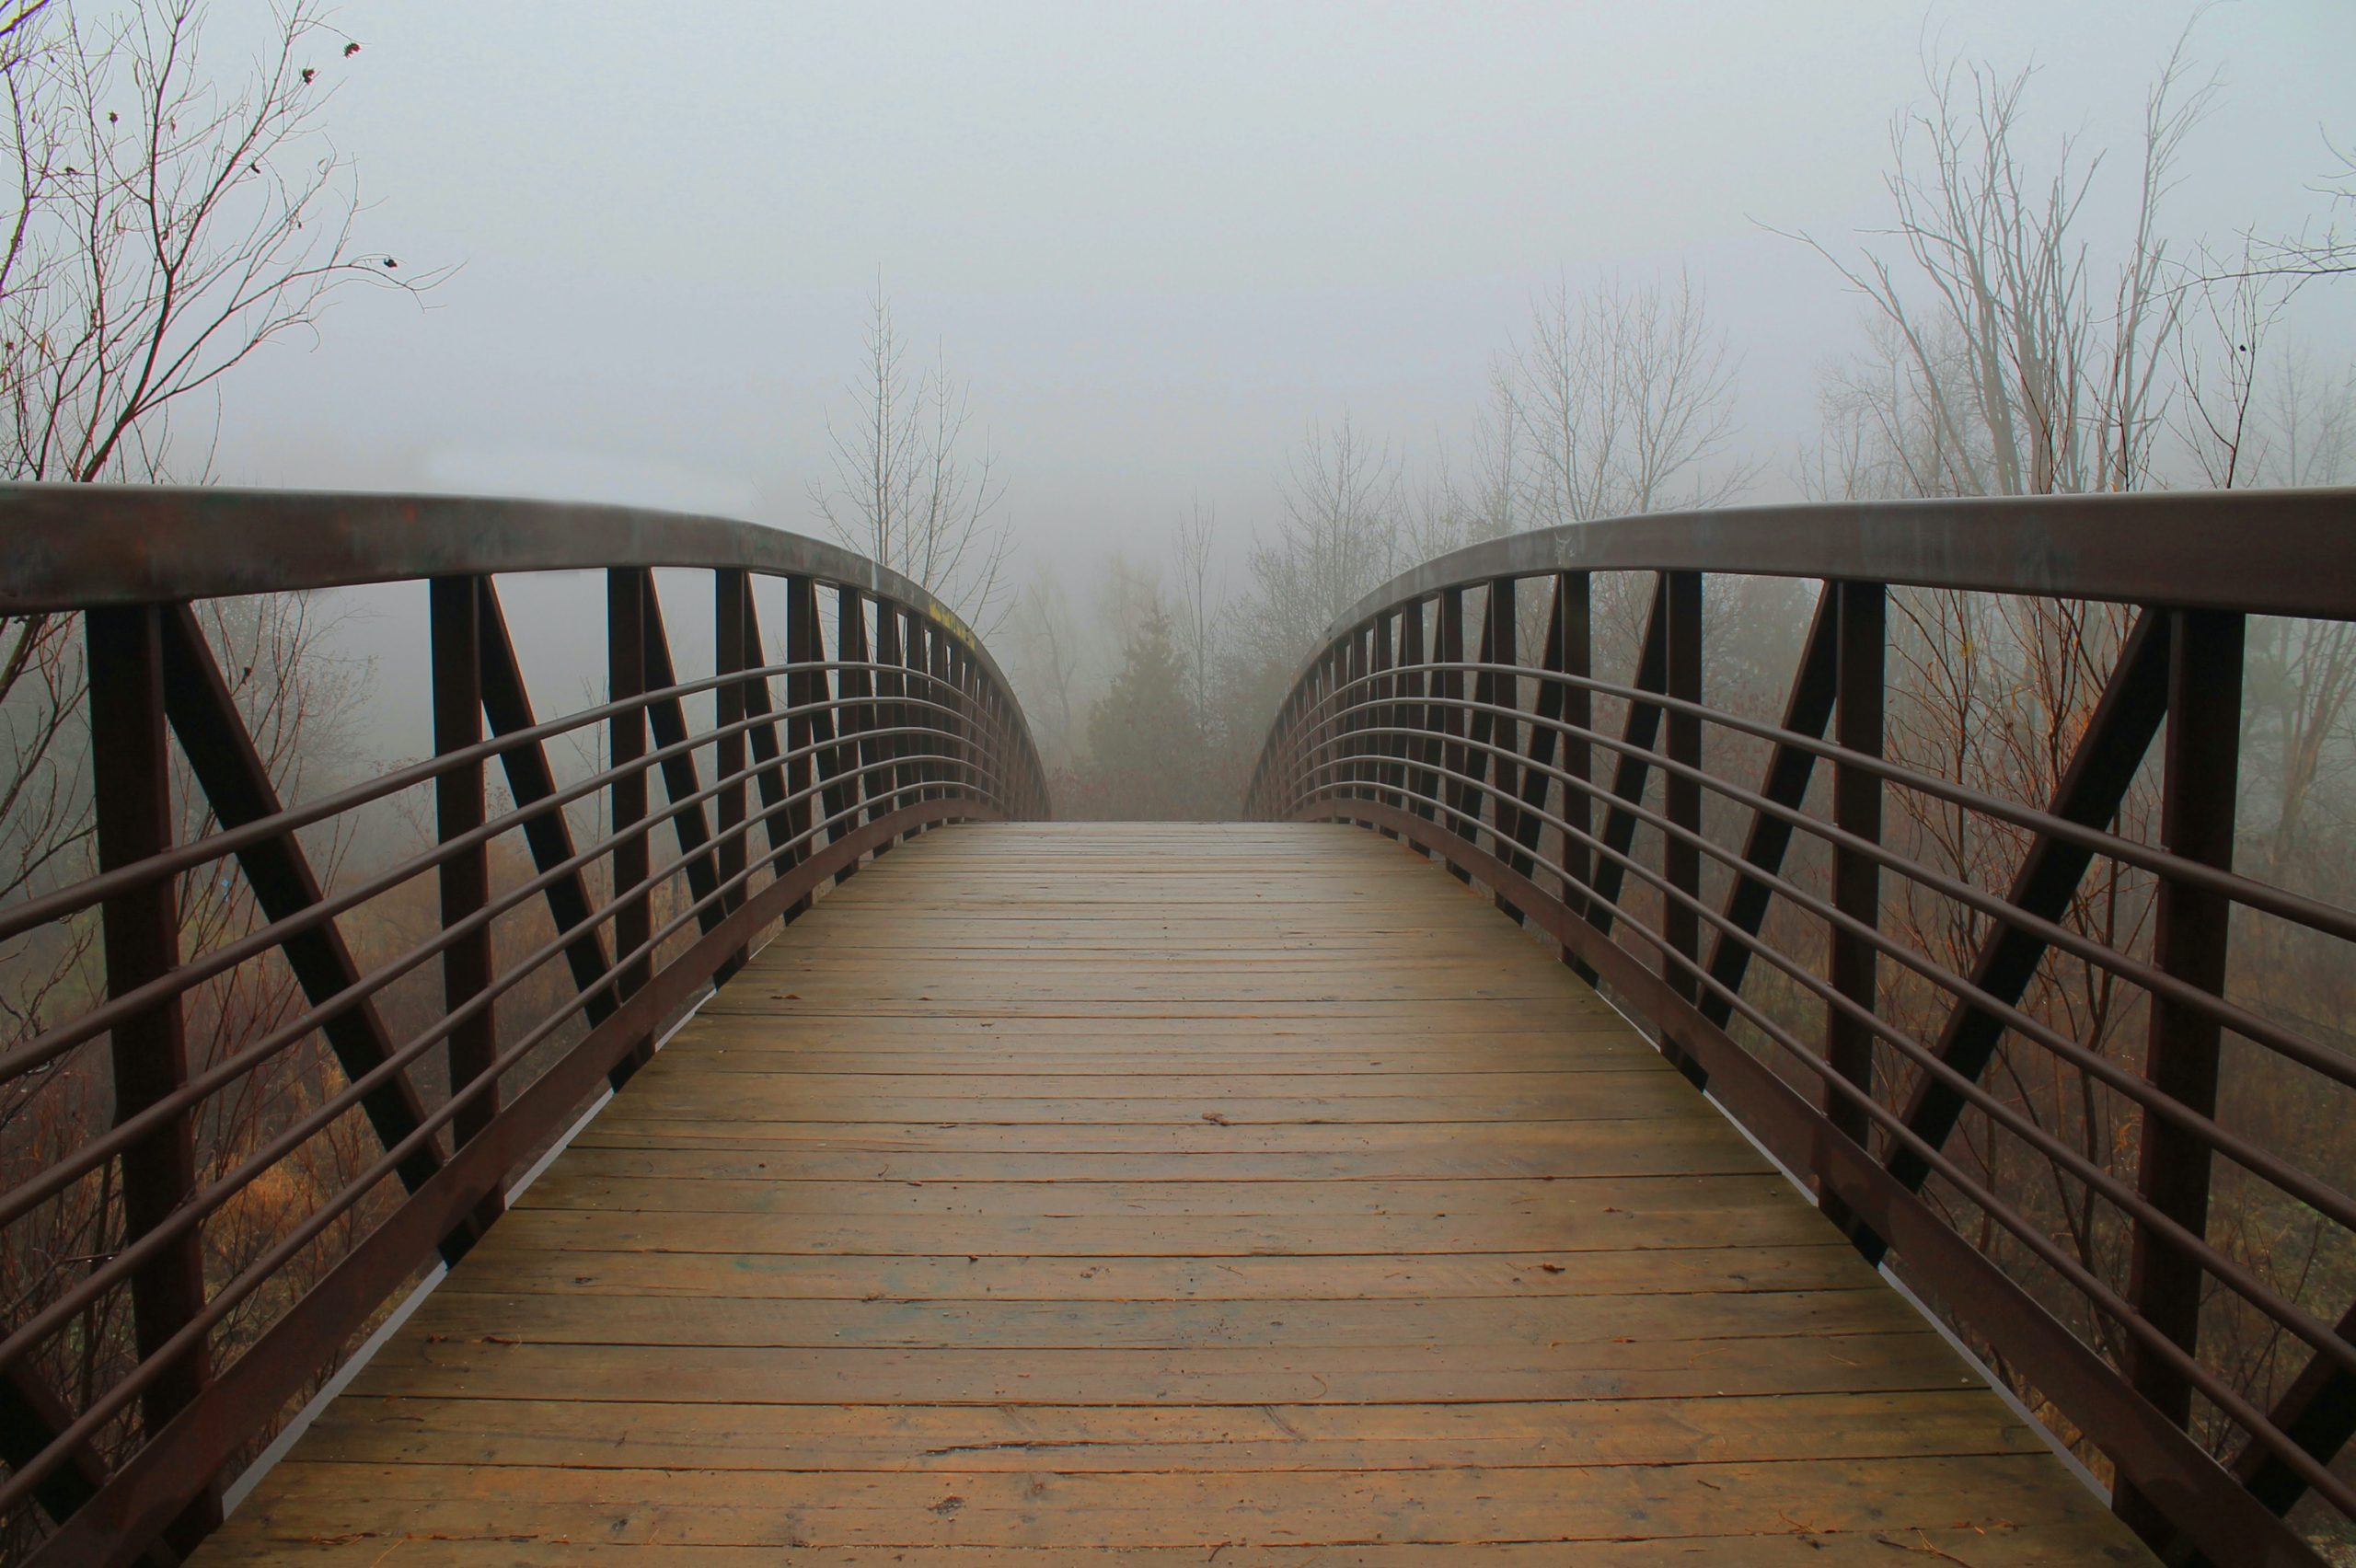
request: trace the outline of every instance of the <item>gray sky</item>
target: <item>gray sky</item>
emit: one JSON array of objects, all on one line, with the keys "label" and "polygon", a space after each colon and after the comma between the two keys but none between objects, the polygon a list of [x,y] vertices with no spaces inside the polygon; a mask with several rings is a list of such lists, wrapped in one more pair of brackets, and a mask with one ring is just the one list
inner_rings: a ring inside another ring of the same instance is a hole
[{"label": "gray sky", "polygon": [[[1232,541],[1276,507],[1276,477],[1310,421],[1343,411],[1413,455],[1466,427],[1491,355],[1512,340],[1533,292],[1555,277],[1691,266],[1741,355],[1742,444],[1770,463],[1769,498],[1809,427],[1817,366],[1855,337],[1858,308],[1822,263],[1762,224],[1838,236],[1880,221],[1888,116],[1922,97],[1924,48],[2042,67],[2040,133],[2118,147],[2123,186],[2142,91],[2189,9],[2144,0],[1981,0],[1969,6],[1745,0],[1534,5],[859,5],[343,0],[336,18],[364,48],[346,64],[329,123],[373,204],[363,233],[410,268],[460,266],[422,311],[399,297],[346,295],[317,348],[279,346],[228,391],[218,469],[226,481],[565,494],[734,513],[815,533],[807,486],[823,469],[823,415],[857,367],[865,296],[880,273],[910,337],[941,345],[1000,455],[1019,537],[1033,552],[1157,554],[1192,497],[1214,503]],[[2189,236],[2287,225],[2313,209],[2326,124],[2349,139],[2356,10],[2342,0],[2237,0],[2200,20],[2194,52],[2225,79],[2169,211]],[[2356,348],[2354,284],[2302,316],[2327,363]]]}]

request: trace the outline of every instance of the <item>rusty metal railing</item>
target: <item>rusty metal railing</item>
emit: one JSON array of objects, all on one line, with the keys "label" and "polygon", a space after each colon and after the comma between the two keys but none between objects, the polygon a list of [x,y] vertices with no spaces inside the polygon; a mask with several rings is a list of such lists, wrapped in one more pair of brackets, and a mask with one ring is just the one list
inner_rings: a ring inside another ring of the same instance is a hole
[{"label": "rusty metal railing", "polygon": [[[1449,554],[1380,588],[1337,621],[1279,709],[1246,801],[1253,817],[1357,823],[1405,841],[1486,890],[1656,1032],[1662,1051],[1801,1181],[1867,1259],[1895,1270],[2111,1482],[2116,1510],[2174,1562],[2319,1563],[2317,1542],[2356,1539],[2356,1491],[2343,1450],[2356,1424],[2355,1020],[2288,992],[2283,976],[2346,974],[2356,912],[2234,866],[2245,722],[2244,644],[2258,616],[2329,629],[2356,616],[2356,493],[2343,490],[1766,508],[1636,518],[1533,533]],[[2010,627],[1992,669],[2091,663],[2099,698],[2047,703],[2050,793],[2025,798],[1923,746],[1888,744],[1891,705],[1960,717],[1957,758],[1979,744],[1969,725],[2007,723],[2002,703],[1942,682],[1970,651],[1939,644],[1942,626]],[[1815,610],[1780,708],[1705,698],[1704,574],[1818,582]],[[1609,679],[1598,665],[1609,609],[1621,609],[1633,673]],[[2314,958],[2303,970],[2245,954],[2242,931]],[[1958,847],[1993,833],[2011,847],[1992,876]],[[1992,621],[1924,609],[1979,597],[2012,606]],[[2350,766],[2344,732],[2325,741],[2325,770]],[[2108,606],[2112,637],[2085,637],[2087,605]],[[1921,909],[1940,910],[1953,944],[1929,940]]]},{"label": "rusty metal railing", "polygon": [[[46,1137],[22,1119],[0,1129],[0,1235],[78,1204],[91,1242],[72,1257],[17,1248],[0,1340],[0,1516],[35,1562],[174,1562],[217,1522],[224,1469],[251,1453],[421,1269],[461,1256],[499,1216],[509,1182],[601,1091],[636,1070],[667,1021],[745,962],[750,942],[894,843],[944,822],[1045,815],[1045,780],[1015,698],[973,632],[921,587],[837,548],[750,525],[617,509],[496,501],[34,486],[0,490],[0,617],[78,617],[90,738],[87,775],[95,860],[0,909],[0,961],[95,918],[104,961],[0,1051],[0,1088],[29,1098],[79,1086]],[[310,801],[283,801],[196,608],[207,599],[424,580],[434,755]],[[570,571],[603,575],[606,700],[550,720],[537,714],[501,602],[500,574]],[[324,877],[306,849],[369,809],[431,792],[432,831],[367,875]],[[653,571],[691,568],[711,584],[712,676],[679,680]],[[184,1017],[270,974],[291,977],[286,1005],[191,1055]],[[203,878],[237,885],[250,916],[183,951],[182,900]],[[225,1256],[218,1228],[268,1199],[274,1217],[257,1243]],[[784,623],[765,639],[754,585],[763,579]],[[432,886],[430,917],[398,902]]]}]

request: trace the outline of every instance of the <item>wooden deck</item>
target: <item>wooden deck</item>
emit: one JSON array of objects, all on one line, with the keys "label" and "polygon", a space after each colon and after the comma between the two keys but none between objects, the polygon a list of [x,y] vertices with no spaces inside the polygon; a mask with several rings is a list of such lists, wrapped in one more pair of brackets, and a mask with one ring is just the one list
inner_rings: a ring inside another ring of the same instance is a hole
[{"label": "wooden deck", "polygon": [[831,1564],[1139,1563],[1829,1564],[2149,1562],[2132,1539],[1742,1137],[1568,972],[1439,870],[1374,835],[1341,827],[1121,825],[968,827],[930,835],[861,872],[759,955],[576,1141],[201,1552],[199,1562]]}]

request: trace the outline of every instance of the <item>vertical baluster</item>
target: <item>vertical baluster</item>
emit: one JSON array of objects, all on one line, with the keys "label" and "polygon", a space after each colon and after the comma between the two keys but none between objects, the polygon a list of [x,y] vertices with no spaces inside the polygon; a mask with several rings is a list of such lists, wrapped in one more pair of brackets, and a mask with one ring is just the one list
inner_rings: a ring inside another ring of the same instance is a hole
[{"label": "vertical baluster", "polygon": [[[1703,687],[1702,575],[1694,571],[1664,573],[1668,628],[1665,696],[1699,704]],[[1666,836],[1663,871],[1673,891],[1698,899],[1700,886],[1702,787],[1697,779],[1670,773],[1665,781],[1666,814],[1675,829]],[[1665,897],[1662,929],[1671,952],[1685,960],[1698,962],[1700,919],[1695,905]],[[1666,756],[1672,762],[1698,768],[1702,761],[1702,722],[1697,713],[1670,711],[1666,718]],[[1690,1001],[1697,996],[1697,982],[1691,967],[1667,958],[1662,965],[1673,992]]]},{"label": "vertical baluster", "polygon": [[[1842,755],[1835,760],[1832,805],[1835,826],[1870,843],[1881,841],[1883,794],[1882,778],[1849,759],[1883,755],[1887,592],[1880,583],[1843,582],[1837,584],[1836,738]],[[1839,911],[1868,926],[1877,927],[1880,903],[1880,865],[1860,850],[1836,845],[1833,853],[1832,900]],[[1829,980],[1835,991],[1871,1012],[1877,1011],[1877,952],[1865,938],[1835,928],[1831,934]],[[1875,1036],[1864,1022],[1829,1008],[1826,1050],[1831,1070],[1871,1098],[1875,1078]],[[1837,1133],[1864,1147],[1871,1123],[1863,1104],[1826,1083],[1822,1099],[1827,1120]],[[1840,1199],[1826,1193],[1822,1203],[1828,1216],[1846,1228],[1852,1217]]]},{"label": "vertical baluster", "polygon": [[[615,914],[616,997],[623,1001],[645,986],[652,975],[652,954],[644,950],[653,930],[651,889],[645,886],[651,874],[651,836],[646,827],[649,794],[648,773],[640,761],[647,755],[647,715],[641,700],[646,692],[645,644],[650,576],[644,568],[614,568],[607,572],[608,701],[632,705],[608,719],[608,766],[617,772],[609,790],[614,891],[620,903]],[[608,1079],[620,1088],[652,1053],[651,1032],[616,1065]]]},{"label": "vertical baluster", "polygon": [[[445,755],[478,745],[484,739],[479,580],[473,576],[445,576],[429,582],[429,608],[433,727],[436,754]],[[485,1079],[497,1055],[495,1009],[485,1006],[455,1026],[447,1037],[449,1090],[455,1100],[465,1088],[479,1085],[451,1118],[454,1140],[461,1147],[488,1126],[499,1110],[499,1084]],[[485,765],[479,759],[445,769],[435,778],[437,836],[445,844],[481,827],[486,820]],[[490,898],[489,845],[480,842],[441,861],[438,873],[441,921],[445,931],[484,909]],[[445,1009],[454,1013],[489,990],[494,967],[492,934],[487,922],[445,948],[441,960]],[[502,1193],[495,1185],[478,1205],[473,1216],[478,1226],[489,1225],[503,1210]]]},{"label": "vertical baluster", "polygon": [[[162,605],[95,608],[85,615],[98,857],[101,872],[133,865],[167,850],[174,837],[162,672]],[[100,905],[108,994],[119,997],[178,969],[179,915],[175,879],[166,877],[110,895]],[[127,1120],[180,1090],[189,1076],[182,1011],[177,994],[117,1024],[110,1032],[116,1122]],[[192,1108],[174,1116],[125,1149],[121,1158],[125,1243],[137,1239],[166,1220],[194,1187],[196,1119]],[[150,1359],[202,1309],[205,1294],[201,1235],[191,1226],[131,1275],[134,1338],[142,1361]],[[210,1382],[210,1345],[202,1338],[161,1369],[142,1393],[145,1432],[156,1433]],[[219,1523],[218,1490],[210,1486],[178,1519],[167,1537],[184,1551]]]},{"label": "vertical baluster", "polygon": [[[2240,614],[2175,610],[2169,655],[2168,707],[2164,739],[2162,847],[2188,860],[2230,870],[2235,828],[2245,625]],[[2222,994],[2229,953],[2231,902],[2222,894],[2162,876],[2154,903],[2153,963],[2159,970],[2211,994]],[[2214,1114],[2219,1069],[2221,1025],[2188,1006],[2154,996],[2144,1073],[2155,1089],[2202,1116]],[[2199,1262],[2140,1220],[2134,1227],[2128,1298],[2139,1314],[2188,1353],[2198,1349],[2203,1271]],[[2196,1133],[2146,1112],[2142,1118],[2138,1188],[2153,1205],[2196,1235],[2206,1234],[2212,1180],[2212,1151]],[[2180,1425],[2189,1419],[2191,1389],[2180,1374],[2136,1342],[2131,1344],[2126,1367],[2136,1390]],[[2143,1539],[2159,1544],[2174,1532],[2160,1509],[2136,1488],[2123,1482],[2115,1493],[2114,1508]]]}]

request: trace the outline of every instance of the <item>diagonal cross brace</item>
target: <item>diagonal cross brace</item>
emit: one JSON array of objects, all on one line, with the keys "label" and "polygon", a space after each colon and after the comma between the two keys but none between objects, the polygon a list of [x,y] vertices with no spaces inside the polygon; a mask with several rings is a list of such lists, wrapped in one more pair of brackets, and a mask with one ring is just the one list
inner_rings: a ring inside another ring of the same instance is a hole
[{"label": "diagonal cross brace", "polygon": [[[2324,1464],[2329,1465],[2356,1435],[2356,1378],[2338,1362],[2317,1351],[2269,1411],[2269,1423]],[[2259,1503],[2278,1516],[2285,1516],[2307,1492],[2307,1482],[2255,1437],[2247,1439],[2229,1469]],[[2356,1343],[2356,1307],[2351,1307],[2339,1320],[2334,1331],[2343,1339]]]},{"label": "diagonal cross brace", "polygon": [[[709,934],[726,917],[715,896],[719,884],[709,815],[702,801],[693,805],[672,813],[671,818],[692,895],[698,902],[699,930]],[[641,579],[643,595],[642,644],[644,690],[659,691],[677,684],[658,594],[650,573]],[[646,711],[656,748],[680,746],[688,738],[682,701],[675,696],[650,699]],[[659,767],[666,795],[675,805],[696,795],[700,788],[699,770],[692,752],[681,750],[664,758]],[[722,979],[733,970],[723,966]]]},{"label": "diagonal cross brace", "polygon": [[[2047,808],[2050,814],[2085,827],[2101,828],[2114,818],[2165,716],[2168,686],[2169,617],[2147,608],[2139,613],[2097,704]],[[2005,905],[2037,919],[2057,922],[2063,917],[2095,855],[2091,848],[2040,835],[2033,840],[2007,892]],[[2048,951],[2044,939],[2001,921],[1985,935],[1969,975],[1971,984],[2007,1006],[2018,1002]],[[1986,1069],[2005,1030],[2000,1020],[1982,1007],[1958,997],[1934,1048],[1936,1059],[1974,1080]],[[1933,1148],[1941,1147],[1959,1120],[1966,1100],[1957,1089],[1926,1073],[1920,1078],[1905,1113],[1905,1125]],[[1906,1140],[1898,1139],[1887,1159],[1887,1169],[1911,1191],[1920,1189],[1928,1173],[1927,1162]],[[1861,1229],[1853,1238],[1868,1262],[1878,1262],[1888,1247],[1880,1237]]]},{"label": "diagonal cross brace", "polygon": [[[29,1365],[20,1359],[0,1372],[0,1460],[18,1468],[40,1457],[75,1419],[74,1412]],[[111,1473],[90,1442],[81,1442],[38,1484],[34,1495],[52,1520],[61,1524],[98,1493]],[[159,1539],[150,1544],[140,1561],[147,1568],[173,1568],[180,1560],[167,1542]]]},{"label": "diagonal cross brace", "polygon": [[[1599,856],[1594,870],[1594,897],[1586,912],[1588,920],[1600,935],[1609,935],[1617,913],[1617,902],[1625,870],[1622,859],[1632,846],[1637,819],[1625,808],[1642,801],[1650,766],[1642,754],[1656,746],[1664,709],[1652,703],[1630,701],[1622,736],[1626,749],[1618,754],[1611,793],[1616,801],[1607,813],[1600,837],[1609,853]],[[1643,691],[1666,692],[1669,643],[1669,573],[1658,573],[1633,685]]]},{"label": "diagonal cross brace", "polygon": [[[534,712],[499,596],[490,577],[477,578],[482,705],[492,736],[505,736],[535,726]],[[609,989],[595,989],[611,968],[601,932],[592,927],[566,945],[566,958],[577,989],[588,994],[585,1020],[592,1028],[611,1015],[618,1004]],[[556,786],[542,741],[507,747],[501,756],[511,796],[520,811],[556,793]],[[576,847],[563,810],[554,807],[526,819],[523,831],[537,871],[544,873],[575,857]],[[587,922],[592,908],[582,870],[576,868],[549,883],[544,895],[557,931],[576,928]]]},{"label": "diagonal cross brace", "polygon": [[[1820,594],[1788,696],[1781,727],[1784,732],[1820,740],[1830,721],[1837,689],[1838,617],[1836,590],[1829,582]],[[1759,791],[1775,804],[1796,811],[1805,800],[1817,759],[1814,751],[1779,741],[1773,748]],[[1790,821],[1764,811],[1754,811],[1742,853],[1743,865],[1771,878],[1779,872],[1796,827]],[[1757,936],[1770,904],[1770,888],[1760,877],[1738,873],[1722,910],[1726,919],[1748,937]],[[1727,992],[1739,991],[1751,954],[1751,945],[1721,928],[1713,944],[1706,973]],[[1712,1025],[1724,1029],[1733,1015],[1728,996],[1706,987],[1698,1008]]]},{"label": "diagonal cross brace", "polygon": [[[1527,878],[1532,874],[1543,823],[1542,817],[1553,780],[1551,770],[1565,714],[1565,685],[1558,680],[1540,680],[1535,693],[1534,718],[1522,769],[1511,843],[1502,857],[1510,870]],[[1565,576],[1556,576],[1542,658],[1542,668],[1552,675],[1565,673],[1567,582]]]},{"label": "diagonal cross brace", "polygon": [[[764,808],[762,824],[772,859],[772,875],[783,870],[774,860],[790,839],[780,809],[788,798],[769,682],[766,676],[745,681],[744,701],[746,718],[760,721],[747,730],[752,757],[758,769],[754,776]],[[742,615],[745,646],[742,656],[744,668],[760,668],[767,662],[756,600],[748,590]]]},{"label": "diagonal cross brace", "polygon": [[[279,813],[283,806],[268,770],[254,744],[192,610],[184,604],[167,606],[161,617],[165,710],[201,790],[224,828],[233,828]],[[286,920],[322,901],[324,894],[298,840],[290,833],[252,844],[238,852],[238,861],[266,920]],[[316,1008],[359,983],[361,974],[336,923],[328,919],[286,938],[280,948],[309,1002]],[[325,1021],[321,1031],[347,1078],[356,1078],[375,1069],[395,1053],[391,1036],[372,997],[343,1006]],[[364,1096],[362,1106],[380,1141],[388,1148],[410,1136],[423,1120],[422,1101],[405,1072]],[[428,1141],[399,1164],[404,1189],[414,1192],[442,1166],[438,1147]],[[443,1242],[445,1258],[455,1262],[476,1239],[476,1230],[464,1227]]]}]

